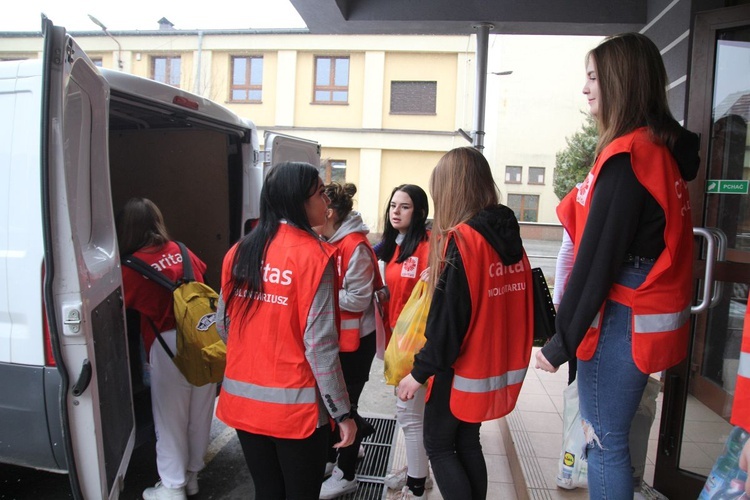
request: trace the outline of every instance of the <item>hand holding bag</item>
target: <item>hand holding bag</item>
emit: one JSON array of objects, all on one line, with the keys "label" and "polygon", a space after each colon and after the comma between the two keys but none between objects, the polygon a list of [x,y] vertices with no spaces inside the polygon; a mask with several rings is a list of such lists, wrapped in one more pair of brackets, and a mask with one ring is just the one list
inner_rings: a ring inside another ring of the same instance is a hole
[{"label": "hand holding bag", "polygon": [[426,341],[425,336],[426,323],[431,301],[431,296],[428,292],[428,284],[420,279],[415,286],[397,321],[384,355],[384,368],[386,383],[395,386],[410,372],[413,366],[414,355],[423,347]]}]

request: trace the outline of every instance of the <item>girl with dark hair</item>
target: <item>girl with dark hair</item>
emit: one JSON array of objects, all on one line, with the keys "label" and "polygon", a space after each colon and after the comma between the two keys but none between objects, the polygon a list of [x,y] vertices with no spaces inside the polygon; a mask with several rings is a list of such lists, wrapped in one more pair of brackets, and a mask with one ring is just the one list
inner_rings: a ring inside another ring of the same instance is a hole
[{"label": "girl with dark hair", "polygon": [[585,434],[588,438],[588,482],[590,498],[633,499],[634,489],[628,443],[631,425],[650,373],[662,371],[680,362],[687,354],[692,277],[693,232],[687,182],[695,177],[698,167],[699,137],[682,128],[671,115],[666,95],[667,76],[659,50],[649,38],[635,32],[605,38],[586,58],[586,83],[583,90],[599,129],[598,154],[589,176],[561,201],[556,212],[573,242],[574,262],[557,312],[555,337],[536,354],[536,367],[552,372],[568,360],[578,357],[578,392]]},{"label": "girl with dark hair", "polygon": [[518,223],[512,210],[498,203],[498,194],[489,165],[483,155],[474,148],[465,147],[452,150],[443,156],[431,174],[430,189],[435,206],[430,255],[430,287],[432,300],[425,330],[426,344],[415,357],[413,369],[399,384],[396,392],[401,400],[409,401],[418,396],[429,379],[430,389],[424,415],[425,446],[442,495],[446,500],[485,499],[487,492],[487,470],[480,442],[480,422],[501,418],[513,409],[528,367],[533,337],[533,303],[531,269],[523,247]]},{"label": "girl with dark hair", "polygon": [[396,321],[420,275],[428,266],[429,245],[428,240],[429,236],[426,223],[429,211],[428,198],[422,187],[410,184],[403,184],[393,189],[384,216],[384,230],[377,252],[378,259],[386,263],[385,280],[390,295],[389,306],[389,319],[392,329],[395,325]]},{"label": "girl with dark hair", "polygon": [[321,241],[311,227],[324,224],[329,201],[316,168],[309,164],[288,162],[275,166],[266,177],[261,194],[259,225],[226,253],[222,270],[222,301],[217,315],[227,337],[227,365],[217,408],[217,417],[236,430],[254,483],[256,498],[272,500],[284,498],[317,499],[323,479],[331,430],[330,418],[338,423],[341,439],[335,445],[338,449],[352,444],[357,427],[350,417],[350,404],[339,361],[336,298],[335,248]]},{"label": "girl with dark hair", "polygon": [[[385,262],[385,282],[389,295],[388,318],[392,329],[418,280],[427,278],[429,250],[429,234],[426,225],[429,210],[428,199],[424,190],[417,185],[405,184],[394,188],[384,215],[384,231],[377,253],[378,258]],[[422,388],[414,399],[407,401],[397,400],[397,419],[404,433],[407,462],[407,467],[386,476],[385,484],[390,488],[417,496],[423,496],[425,488],[432,485],[428,482],[429,464],[424,445],[423,429],[424,407],[426,389]]]},{"label": "girl with dark hair", "polygon": [[338,269],[339,284],[338,301],[342,324],[339,342],[340,352],[339,356],[352,408],[352,416],[357,424],[357,435],[352,445],[338,450],[331,448],[326,471],[332,474],[321,486],[320,499],[330,499],[356,490],[355,468],[362,440],[374,432],[374,428],[357,413],[358,400],[369,377],[370,368],[376,351],[375,314],[372,298],[375,288],[382,288],[375,255],[367,238],[369,229],[358,212],[353,210],[353,197],[357,190],[356,186],[350,183],[344,184],[332,183],[326,186],[325,191],[330,201],[324,224],[315,228],[324,239],[339,250]]},{"label": "girl with dark hair", "polygon": [[[198,493],[197,473],[204,467],[204,456],[208,446],[216,388],[216,384],[211,383],[197,388],[187,381],[163,347],[154,343],[157,332],[173,353],[177,351],[173,296],[169,290],[145,277],[130,267],[122,266],[122,273],[126,307],[140,313],[140,330],[150,369],[150,382],[153,414],[156,434],[156,459],[160,482],[143,492],[144,500],[171,499],[182,499]],[[160,210],[153,202],[145,198],[133,198],[127,201],[117,218],[118,242],[121,256],[131,254],[157,269],[173,282],[183,278],[182,254],[177,243],[170,240]],[[206,266],[197,256],[188,250],[196,280],[202,282]]]}]

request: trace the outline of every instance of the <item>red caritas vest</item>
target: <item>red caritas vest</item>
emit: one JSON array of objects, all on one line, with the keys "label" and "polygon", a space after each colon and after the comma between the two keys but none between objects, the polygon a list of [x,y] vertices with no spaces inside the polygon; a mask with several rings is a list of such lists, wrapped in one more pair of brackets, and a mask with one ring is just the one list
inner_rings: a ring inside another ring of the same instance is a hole
[{"label": "red caritas vest", "polygon": [[[308,233],[282,222],[276,235],[269,244],[262,270],[263,292],[255,296],[253,308],[243,315],[246,300],[236,296],[229,307],[230,328],[227,349],[227,364],[217,409],[217,417],[231,427],[253,433],[281,438],[298,439],[310,436],[317,428],[319,394],[312,370],[305,356],[304,334],[311,305],[326,266],[336,254],[335,248],[316,239]],[[225,256],[222,271],[223,294],[226,298],[232,293],[231,270],[237,244]]]},{"label": "red caritas vest", "polygon": [[735,388],[733,407],[732,412],[731,423],[750,431],[750,306],[746,311],[745,319],[743,327],[743,334],[736,387]]},{"label": "red caritas vest", "polygon": [[[669,149],[651,142],[647,128],[640,128],[614,140],[602,151],[584,182],[563,199],[557,209],[560,220],[573,239],[576,252],[580,244],[597,179],[603,165],[611,157],[620,153],[629,153],[633,170],[638,180],[655,199],[664,211],[666,222],[664,237],[666,246],[642,285],[636,291],[614,283],[607,298],[632,308],[632,345],[634,362],[643,373],[652,373],[666,369],[677,364],[686,356],[689,333],[689,320],[692,289],[693,238],[690,205],[687,186]],[[577,358],[590,360],[597,347],[604,304],[577,350]]]},{"label": "red caritas vest", "polygon": [[525,253],[519,262],[506,266],[491,245],[482,235],[466,224],[461,224],[454,231],[453,236],[465,267],[471,298],[471,318],[459,355],[453,366],[454,375],[450,401],[450,409],[454,416],[462,421],[477,423],[502,417],[512,411],[515,406],[529,364],[533,338],[533,300],[531,268]]},{"label": "red caritas vest", "polygon": [[409,298],[413,289],[420,277],[421,272],[429,266],[429,240],[421,241],[413,254],[401,263],[396,262],[402,247],[398,246],[391,259],[386,265],[385,272],[385,279],[389,292],[388,318],[392,329],[395,327],[398,317]]},{"label": "red caritas vest", "polygon": [[[375,279],[373,283],[373,291],[382,288],[382,282],[377,264],[377,258],[365,234],[358,232],[354,232],[331,244],[339,250],[337,258],[337,270],[339,278],[338,284],[340,289],[344,289],[344,280],[352,254],[359,245],[364,245],[369,252],[375,275]],[[364,312],[353,312],[340,309],[341,321],[341,326],[339,344],[341,352],[354,352],[359,348],[360,340],[360,326]]]}]

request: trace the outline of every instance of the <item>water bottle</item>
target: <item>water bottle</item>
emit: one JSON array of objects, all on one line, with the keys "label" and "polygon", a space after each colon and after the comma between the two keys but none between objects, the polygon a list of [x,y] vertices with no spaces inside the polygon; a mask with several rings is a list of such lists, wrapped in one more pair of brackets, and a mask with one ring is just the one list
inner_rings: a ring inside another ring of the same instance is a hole
[{"label": "water bottle", "polygon": [[744,490],[744,484],[747,480],[747,474],[739,468],[739,456],[750,434],[740,427],[735,427],[730,433],[722,453],[718,458],[709,475],[698,500],[731,499],[741,498]]},{"label": "water bottle", "polygon": [[712,500],[738,500],[744,498],[745,482],[736,478],[731,480],[727,488],[716,495],[712,497]]},{"label": "water bottle", "polygon": [[703,489],[698,500],[710,500],[716,498],[722,491],[727,489],[734,476],[736,465],[728,455],[721,455],[717,460],[708,476]]},{"label": "water bottle", "polygon": [[726,446],[727,449],[725,451],[735,457],[739,457],[742,450],[750,434],[742,428],[736,425],[731,432],[728,440]]},{"label": "water bottle", "polygon": [[[741,427],[735,426],[731,433],[727,443],[727,455],[730,455],[739,464],[739,458],[744,447],[750,436],[750,434]],[[743,482],[747,482],[748,478],[747,472],[744,471],[738,468],[736,477]]]}]

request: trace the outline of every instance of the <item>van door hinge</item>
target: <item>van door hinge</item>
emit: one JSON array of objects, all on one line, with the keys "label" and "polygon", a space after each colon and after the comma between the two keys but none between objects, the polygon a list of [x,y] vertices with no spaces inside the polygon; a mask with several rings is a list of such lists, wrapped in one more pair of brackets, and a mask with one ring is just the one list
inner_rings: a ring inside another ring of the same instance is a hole
[{"label": "van door hinge", "polygon": [[82,320],[81,305],[80,303],[76,304],[68,305],[63,305],[63,322],[64,326],[63,333],[65,335],[76,335],[80,333]]},{"label": "van door hinge", "polygon": [[271,151],[267,150],[262,150],[260,151],[259,152],[259,157],[260,161],[264,164],[270,164],[271,160]]}]

